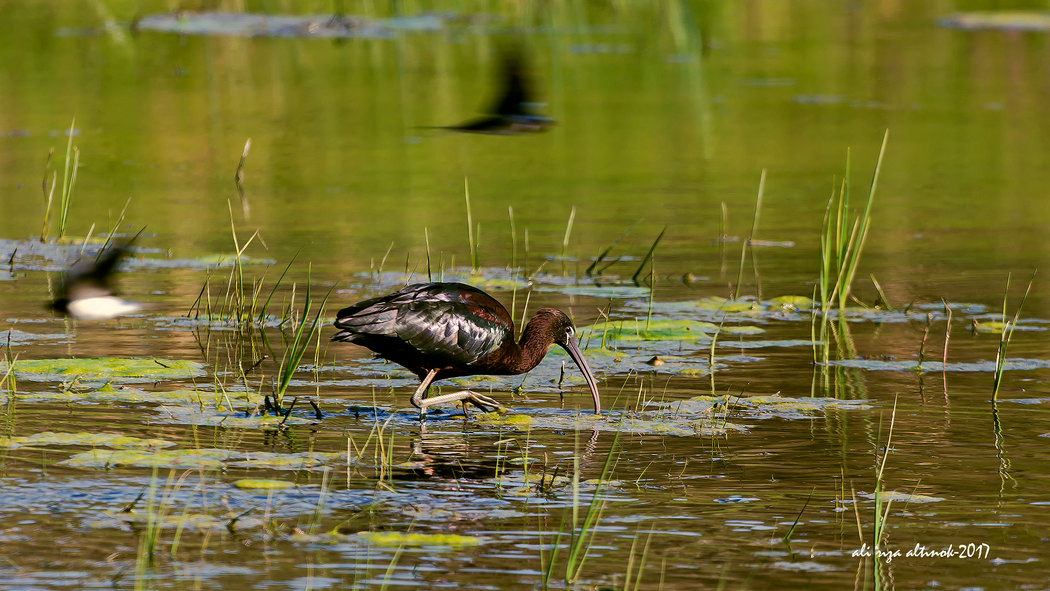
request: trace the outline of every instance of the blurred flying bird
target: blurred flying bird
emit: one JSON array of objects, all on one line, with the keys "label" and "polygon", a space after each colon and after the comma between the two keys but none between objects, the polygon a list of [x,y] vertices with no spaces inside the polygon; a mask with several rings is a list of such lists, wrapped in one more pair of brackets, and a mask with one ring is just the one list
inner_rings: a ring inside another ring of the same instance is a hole
[{"label": "blurred flying bird", "polygon": [[66,273],[59,288],[58,297],[50,304],[53,310],[73,317],[79,320],[103,320],[137,312],[143,308],[140,304],[121,299],[113,295],[111,284],[111,277],[119,261],[128,251],[128,244],[111,246],[99,253],[95,259],[83,258],[74,263]]},{"label": "blurred flying bird", "polygon": [[461,132],[500,135],[513,135],[544,131],[555,125],[554,120],[539,113],[542,103],[536,102],[531,94],[521,49],[504,51],[500,76],[501,91],[498,97],[484,115],[457,125],[441,128]]}]

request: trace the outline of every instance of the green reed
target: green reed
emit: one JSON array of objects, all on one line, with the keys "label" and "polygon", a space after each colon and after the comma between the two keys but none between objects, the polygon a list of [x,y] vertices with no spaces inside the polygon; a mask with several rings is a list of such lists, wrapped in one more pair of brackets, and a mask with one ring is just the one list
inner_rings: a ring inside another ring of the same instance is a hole
[{"label": "green reed", "polygon": [[580,459],[578,454],[574,459],[574,466],[572,482],[573,502],[571,513],[571,521],[566,525],[567,515],[563,513],[560,525],[552,545],[553,549],[549,557],[545,558],[544,554],[540,552],[541,570],[544,574],[543,588],[548,589],[560,552],[562,539],[567,525],[569,539],[564,574],[565,583],[571,585],[578,581],[587,558],[593,545],[597,526],[607,503],[599,500],[602,490],[602,484],[607,482],[614,467],[617,447],[620,433],[617,432],[612,442],[590,502],[581,522],[580,515]]},{"label": "green reed", "polygon": [[478,226],[476,235],[473,222],[469,191],[469,184],[466,176],[464,179],[464,191],[466,207],[468,238],[471,262],[471,269],[476,274],[479,270],[480,224]]},{"label": "green reed", "polygon": [[[641,275],[646,265],[650,262],[659,243],[668,228],[665,226],[655,240],[632,277],[632,281],[635,285],[639,285],[638,277]],[[655,277],[653,277],[654,283],[655,281]]]},{"label": "green reed", "polygon": [[63,176],[63,185],[59,209],[59,240],[65,236],[69,210],[72,200],[72,195],[76,180],[79,161],[79,149],[73,145],[73,140],[75,128],[75,116],[71,124],[68,137]]},{"label": "green reed", "polygon": [[309,320],[312,305],[310,273],[308,271],[308,278],[306,284],[305,302],[300,320],[292,329],[290,343],[286,333],[282,331],[282,338],[286,344],[279,367],[278,376],[278,383],[274,396],[276,405],[280,408],[282,400],[294,373],[297,369],[309,346],[316,336],[320,328],[321,315],[328,300],[335,288],[334,284],[321,301],[312,320]]},{"label": "green reed", "polygon": [[889,131],[886,130],[876,163],[863,210],[859,216],[850,220],[850,153],[847,149],[846,172],[837,195],[833,192],[826,209],[822,230],[821,243],[822,265],[819,285],[822,304],[827,307],[834,301],[840,310],[844,310],[851,293],[851,286],[859,264],[870,226],[870,217],[879,175],[887,144]]},{"label": "green reed", "polygon": [[884,498],[885,469],[886,461],[891,450],[892,440],[892,434],[894,426],[897,402],[897,397],[895,396],[890,418],[890,422],[886,440],[883,449],[881,461],[878,456],[879,446],[878,440],[875,448],[876,466],[874,494],[874,522],[872,542],[873,554],[873,576],[875,588],[880,589],[880,575],[878,555],[876,551],[880,549],[885,533],[885,528],[888,518],[892,500]]},{"label": "green reed", "polygon": [[761,173],[759,186],[752,226],[751,233],[747,239],[743,241],[741,249],[741,255],[737,280],[735,288],[731,290],[730,299],[734,300],[738,298],[740,294],[740,290],[747,252],[750,249],[753,259],[753,266],[756,277],[756,287],[760,300],[760,287],[757,276],[758,273],[757,266],[754,262],[754,250],[752,242],[757,231],[760,214],[766,176],[766,171],[764,168]]},{"label": "green reed", "polygon": [[870,226],[870,217],[879,175],[888,141],[889,129],[884,135],[862,212],[854,218],[850,205],[850,168],[851,164],[850,149],[847,153],[845,174],[837,191],[833,189],[827,204],[822,224],[821,241],[821,260],[817,288],[821,318],[819,340],[824,345],[821,349],[823,358],[815,360],[826,363],[829,357],[829,317],[832,308],[836,306],[844,322],[844,312],[851,294],[852,283],[857,271]]},{"label": "green reed", "polygon": [[[65,237],[69,211],[72,201],[72,196],[75,185],[79,160],[79,149],[72,144],[75,131],[75,116],[69,129],[62,181],[62,190],[58,207],[59,229],[58,240]],[[45,196],[45,207],[41,233],[41,241],[46,241],[48,236],[54,193],[57,177],[57,172],[52,172],[50,183],[47,179],[54,153],[54,148],[50,148],[45,168],[43,185]]]},{"label": "green reed", "polygon": [[993,385],[993,402],[996,401],[1005,368],[1006,360],[1006,353],[1014,330],[1018,321],[1021,310],[1029,294],[1035,278],[1035,274],[1033,271],[1033,275],[1019,304],[1011,321],[1007,319],[1007,299],[1009,288],[1010,277],[1008,276],[1006,290],[1007,294],[1004,295],[1002,321],[1003,326],[1000,335],[1000,341],[997,349]]},{"label": "green reed", "polygon": [[622,234],[607,247],[599,253],[593,262],[587,268],[583,273],[587,276],[591,276],[597,274],[601,274],[604,269],[608,268],[612,263],[600,269],[598,267],[615,247],[627,237],[631,232],[642,220],[638,220],[633,224]]}]

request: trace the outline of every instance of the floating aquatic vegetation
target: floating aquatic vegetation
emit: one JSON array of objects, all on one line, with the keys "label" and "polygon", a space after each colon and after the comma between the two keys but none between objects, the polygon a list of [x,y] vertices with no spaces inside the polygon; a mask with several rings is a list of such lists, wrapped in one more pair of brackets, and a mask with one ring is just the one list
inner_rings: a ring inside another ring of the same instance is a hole
[{"label": "floating aquatic vegetation", "polygon": [[319,534],[296,533],[289,537],[294,542],[325,544],[343,544],[349,542],[358,542],[366,545],[392,548],[415,547],[459,549],[478,545],[485,542],[485,538],[452,534],[440,534],[406,533],[390,531],[343,533],[336,531],[330,531]]},{"label": "floating aquatic vegetation", "polygon": [[628,302],[625,308],[648,312],[650,307],[654,318],[659,317],[695,319],[721,324],[749,321],[762,323],[775,320],[796,320],[809,319],[808,312],[813,309],[812,299],[802,296],[782,296],[766,301],[760,301],[747,297],[732,300],[715,296],[695,300],[664,302]]},{"label": "floating aquatic vegetation", "polygon": [[298,470],[307,468],[320,467],[337,463],[346,463],[347,456],[343,453],[327,452],[304,452],[290,453],[254,452],[245,452],[242,459],[230,460],[227,464],[231,466],[250,468],[265,468],[279,470]]},{"label": "floating aquatic vegetation", "polygon": [[[544,505],[563,504],[571,507],[573,500],[573,478],[563,473],[556,475],[549,466],[544,472],[537,472],[535,468],[531,471],[524,470],[501,474],[493,480],[504,497],[533,497],[541,494],[545,498]],[[580,480],[577,484],[579,492],[592,493],[599,488],[603,491],[610,491],[623,488],[624,482],[617,480],[603,480],[595,478],[594,479]]]},{"label": "floating aquatic vegetation", "polygon": [[467,268],[457,267],[452,269],[432,270],[432,277],[428,279],[426,271],[414,271],[408,274],[402,271],[365,272],[357,273],[354,277],[367,280],[352,286],[353,290],[339,290],[338,293],[352,293],[357,294],[362,290],[366,290],[366,295],[361,295],[362,299],[386,294],[393,290],[401,288],[408,284],[424,283],[429,281],[440,282],[456,282],[468,284],[487,291],[495,291],[524,290],[531,285],[519,272],[505,268],[484,267],[474,270]]},{"label": "floating aquatic vegetation", "polygon": [[776,307],[787,310],[810,310],[814,309],[814,302],[811,298],[804,296],[791,296],[789,295],[776,297],[769,300],[769,304]]},{"label": "floating aquatic vegetation", "polygon": [[960,12],[941,19],[937,22],[943,27],[967,30],[992,29],[1026,31],[1050,31],[1050,13],[1043,11],[1007,11],[984,11]]},{"label": "floating aquatic vegetation", "polygon": [[245,490],[264,490],[266,491],[281,490],[293,487],[294,483],[288,481],[265,479],[242,479],[233,482],[232,485],[237,488]]},{"label": "floating aquatic vegetation", "polygon": [[751,326],[723,326],[721,332],[718,325],[710,322],[684,319],[678,320],[653,320],[648,322],[642,318],[638,320],[621,320],[595,324],[580,330],[580,339],[600,340],[605,342],[607,347],[611,343],[622,345],[647,341],[710,341],[710,335],[720,332],[726,334],[758,334],[764,331],[760,328]]},{"label": "floating aquatic vegetation", "polygon": [[747,503],[762,500],[757,497],[745,497],[741,495],[730,495],[727,497],[717,498],[712,500],[716,503],[724,504]]},{"label": "floating aquatic vegetation", "polygon": [[638,434],[686,436],[709,436],[726,434],[730,431],[745,432],[746,427],[718,419],[712,419],[710,414],[684,412],[672,415],[665,409],[658,411],[644,411],[629,413],[611,413],[599,416],[584,414],[577,415],[563,411],[551,412],[545,408],[543,413],[532,411],[527,412],[529,419],[526,425],[524,419],[514,419],[514,414],[502,420],[511,425],[522,424],[531,429],[565,431],[599,431]]},{"label": "floating aquatic vegetation", "polygon": [[163,419],[176,424],[185,424],[259,429],[267,431],[279,430],[283,427],[299,425],[308,425],[314,422],[310,419],[294,415],[285,416],[263,415],[246,415],[240,412],[230,413],[228,409],[218,409],[212,408],[162,406],[157,409]]},{"label": "floating aquatic vegetation", "polygon": [[225,450],[211,449],[183,449],[154,451],[134,450],[108,450],[95,449],[75,455],[59,463],[74,467],[85,468],[100,468],[109,469],[121,466],[152,467],[162,467],[182,469],[222,468],[227,460],[236,453]]},{"label": "floating aquatic vegetation", "polygon": [[166,327],[188,328],[207,327],[215,329],[240,329],[248,325],[265,328],[279,328],[285,324],[286,320],[274,315],[261,315],[244,313],[238,318],[229,314],[225,315],[201,313],[193,316],[155,317],[149,319],[158,325],[158,329],[162,330]]},{"label": "floating aquatic vegetation", "polygon": [[315,38],[388,38],[400,31],[441,31],[445,26],[445,20],[439,13],[381,19],[339,15],[288,15],[179,11],[147,16],[137,22],[137,29],[185,35]]},{"label": "floating aquatic vegetation", "polygon": [[9,437],[0,437],[0,448],[6,448],[11,449],[28,446],[46,446],[50,445],[67,446],[75,445],[117,448],[147,448],[154,449],[175,446],[176,443],[160,439],[144,439],[136,437],[107,433],[89,433],[85,432],[69,433],[41,432],[29,436]]},{"label": "floating aquatic vegetation", "polygon": [[1008,328],[1018,331],[1044,331],[1048,329],[1043,326],[1034,326],[1032,322],[1044,322],[1046,321],[1028,319],[1024,324],[1020,323],[1014,324],[1013,322],[1005,323],[1001,321],[1002,315],[995,315],[994,317],[1000,320],[981,321],[982,318],[988,318],[988,316],[977,316],[973,317],[971,326],[974,331],[981,334],[993,334],[998,335]]},{"label": "floating aquatic vegetation", "polygon": [[195,258],[142,258],[133,266],[139,268],[152,268],[159,269],[182,268],[197,270],[202,270],[220,268],[231,268],[237,265],[244,266],[250,265],[257,266],[270,266],[276,264],[276,260],[268,258],[259,258],[251,257],[242,254],[239,258],[234,252],[230,254],[220,254],[206,255]]},{"label": "floating aquatic vegetation", "polygon": [[632,283],[618,283],[614,282],[602,283],[596,281],[586,282],[572,278],[573,284],[565,285],[542,283],[544,277],[535,277],[534,291],[554,292],[574,296],[586,296],[605,299],[612,298],[648,298],[651,292],[649,287],[636,285]]},{"label": "floating aquatic vegetation", "polygon": [[[885,502],[890,501],[895,502],[918,503],[926,503],[943,501],[946,498],[894,491],[880,492],[879,497],[881,501]],[[875,496],[873,493],[858,491],[858,496],[874,500]]]},{"label": "floating aquatic vegetation", "polygon": [[96,529],[113,528],[125,530],[141,528],[148,523],[152,527],[160,527],[166,529],[184,529],[190,531],[227,531],[235,524],[237,529],[254,529],[266,525],[263,519],[240,514],[216,515],[190,513],[122,512],[108,512],[84,521],[85,526]]},{"label": "floating aquatic vegetation", "polygon": [[455,549],[479,545],[484,542],[484,538],[478,537],[453,534],[438,534],[406,533],[386,531],[382,532],[358,532],[355,537],[370,545],[385,547],[447,547]]},{"label": "floating aquatic vegetation", "polygon": [[742,414],[755,419],[775,418],[792,419],[810,419],[829,410],[865,410],[873,407],[864,400],[845,400],[833,398],[823,398],[805,397],[795,398],[776,394],[772,395],[738,396],[729,395],[715,396],[699,396],[683,401],[663,404],[673,410],[676,416],[682,413],[708,415]]},{"label": "floating aquatic vegetation", "polygon": [[257,453],[245,453],[226,450],[205,448],[201,449],[173,449],[146,451],[137,449],[117,450],[92,450],[74,455],[60,463],[81,468],[103,468],[108,469],[120,466],[153,467],[185,469],[224,469],[229,467],[262,468],[278,470],[299,470],[323,467],[332,463],[345,463],[346,455],[337,453],[305,452],[289,454]]},{"label": "floating aquatic vegetation", "polygon": [[[946,372],[996,372],[996,361],[967,362],[945,364],[940,361],[926,361],[921,364],[916,360],[847,359],[847,360],[829,360],[827,365],[864,369],[877,371]],[[1027,370],[1042,369],[1050,367],[1050,360],[1014,358],[1005,360],[1003,369],[1010,370]]]},{"label": "floating aquatic vegetation", "polygon": [[32,342],[47,341],[62,343],[73,342],[72,335],[64,333],[46,334],[28,333],[11,328],[6,331],[0,333],[0,343],[6,346],[9,341],[11,345],[21,345]]},{"label": "floating aquatic vegetation", "polygon": [[[94,257],[101,249],[106,240],[106,236],[96,236],[85,245],[85,238],[66,238],[61,241],[19,240],[0,239],[0,260],[10,264],[5,266],[12,270],[49,271],[65,271],[76,261],[82,257]],[[142,259],[131,256],[122,261],[119,268],[124,269],[137,267]],[[131,248],[132,253],[150,252],[142,248]]]},{"label": "floating aquatic vegetation", "polygon": [[534,421],[531,416],[520,414],[504,414],[496,412],[489,412],[480,414],[474,417],[476,422],[480,425],[497,426],[520,428],[527,428],[533,425]]},{"label": "floating aquatic vegetation", "polygon": [[[57,391],[37,391],[19,392],[17,396],[21,400],[40,400],[76,402],[83,401],[100,402],[104,401],[142,403],[178,404],[196,407],[205,406],[214,410],[228,412],[240,409],[253,407],[263,403],[263,396],[252,392],[238,391],[232,390],[225,393],[210,391],[181,389],[170,391],[149,391],[120,385],[115,388],[108,383],[97,389],[64,389]],[[15,362],[16,370],[20,362]]]},{"label": "floating aquatic vegetation", "polygon": [[[174,360],[151,358],[80,358],[29,360],[19,359],[14,365],[15,373],[20,379],[43,380],[65,377],[75,377],[91,380],[134,381],[154,381],[164,379],[188,378],[201,376],[205,373],[203,364],[187,360]],[[0,362],[0,372],[6,371],[6,362]]]}]

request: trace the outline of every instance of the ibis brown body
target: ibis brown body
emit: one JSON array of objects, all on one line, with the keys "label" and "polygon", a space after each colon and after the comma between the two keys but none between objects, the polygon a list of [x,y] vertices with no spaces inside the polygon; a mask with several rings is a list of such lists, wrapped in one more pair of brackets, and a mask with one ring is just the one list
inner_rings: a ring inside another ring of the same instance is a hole
[{"label": "ibis brown body", "polygon": [[468,390],[427,398],[427,391],[434,380],[473,375],[515,375],[528,372],[539,364],[552,344],[557,344],[566,350],[582,372],[593,397],[595,413],[600,413],[600,398],[595,380],[575,340],[575,328],[566,314],[553,308],[540,308],[524,328],[520,340],[516,340],[513,322],[505,307],[493,297],[474,287],[458,283],[428,283],[411,285],[388,295],[364,301],[339,311],[334,324],[339,330],[331,340],[350,342],[366,347],[381,357],[403,366],[417,375],[422,381],[411,400],[423,415],[427,406],[440,402],[465,401],[485,410],[501,407],[499,403],[491,398]]}]

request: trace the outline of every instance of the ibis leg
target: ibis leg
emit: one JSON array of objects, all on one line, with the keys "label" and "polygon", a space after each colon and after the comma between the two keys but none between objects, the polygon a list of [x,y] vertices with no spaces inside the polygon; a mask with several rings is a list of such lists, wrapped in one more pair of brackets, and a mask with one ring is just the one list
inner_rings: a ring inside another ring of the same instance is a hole
[{"label": "ibis leg", "polygon": [[493,398],[468,390],[464,390],[451,393],[443,394],[421,401],[421,404],[428,406],[434,404],[462,401],[470,403],[477,407],[483,412],[490,412],[502,408],[501,404]]},{"label": "ibis leg", "polygon": [[437,370],[430,370],[422,380],[420,385],[412,396],[411,401],[413,405],[420,409],[420,415],[422,419],[428,406],[435,404],[460,401],[468,402],[476,406],[484,412],[489,412],[502,408],[499,402],[487,396],[468,390],[444,394],[442,394],[428,399],[427,394],[429,387],[437,373]]},{"label": "ibis leg", "polygon": [[437,373],[437,370],[431,369],[428,373],[422,380],[420,385],[411,397],[411,401],[413,405],[420,409],[420,418],[422,421],[425,417],[426,407],[432,403],[427,400],[427,394],[429,387]]}]

